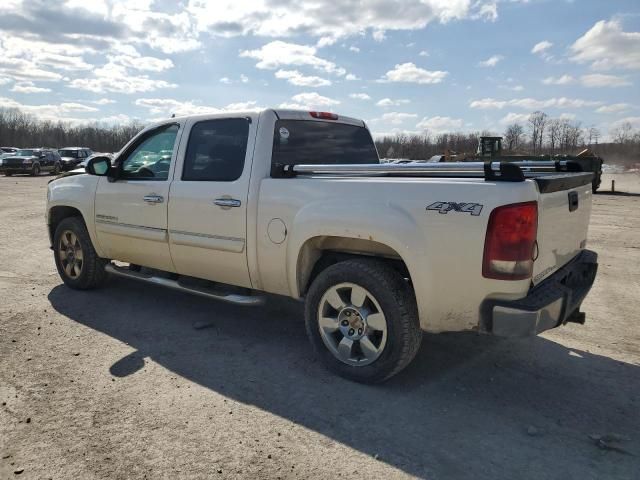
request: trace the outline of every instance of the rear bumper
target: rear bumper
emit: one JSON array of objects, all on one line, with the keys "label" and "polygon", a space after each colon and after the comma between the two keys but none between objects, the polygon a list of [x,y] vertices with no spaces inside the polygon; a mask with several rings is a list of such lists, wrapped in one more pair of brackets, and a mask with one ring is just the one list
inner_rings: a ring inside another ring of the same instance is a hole
[{"label": "rear bumper", "polygon": [[584,323],[584,314],[579,312],[580,305],[593,285],[597,270],[597,255],[594,251],[585,250],[551,276],[530,290],[527,296],[519,300],[507,301],[492,299],[485,301],[482,306],[480,328],[483,332],[505,337],[522,337],[536,335],[542,332],[570,322]]}]

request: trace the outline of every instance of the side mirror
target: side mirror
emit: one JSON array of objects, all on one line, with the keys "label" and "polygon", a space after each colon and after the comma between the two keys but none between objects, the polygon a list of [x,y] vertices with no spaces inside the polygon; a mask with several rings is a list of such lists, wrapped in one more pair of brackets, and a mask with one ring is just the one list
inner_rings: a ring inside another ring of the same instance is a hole
[{"label": "side mirror", "polygon": [[86,172],[91,175],[102,176],[107,176],[111,168],[111,162],[109,157],[105,156],[96,156],[89,160],[85,169]]}]

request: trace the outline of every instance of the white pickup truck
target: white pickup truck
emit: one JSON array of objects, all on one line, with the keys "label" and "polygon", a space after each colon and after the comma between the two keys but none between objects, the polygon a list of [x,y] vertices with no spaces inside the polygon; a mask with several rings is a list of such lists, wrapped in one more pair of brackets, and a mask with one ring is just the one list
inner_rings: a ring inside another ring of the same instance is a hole
[{"label": "white pickup truck", "polygon": [[244,305],[261,305],[266,292],[305,300],[306,331],[322,362],[338,374],[360,382],[381,382],[403,369],[418,352],[422,333],[472,330],[504,336],[528,336],[571,322],[584,323],[584,315],[579,309],[595,278],[597,254],[585,249],[592,197],[590,173],[574,173],[570,162],[536,164],[462,163],[381,165],[372,138],[363,121],[330,113],[267,109],[260,112],[203,115],[174,118],[150,126],[133,138],[114,158],[93,157],[84,171],[69,172],[48,184],[46,218],[56,264],[63,281],[73,289],[89,289],[101,285],[108,273]]}]

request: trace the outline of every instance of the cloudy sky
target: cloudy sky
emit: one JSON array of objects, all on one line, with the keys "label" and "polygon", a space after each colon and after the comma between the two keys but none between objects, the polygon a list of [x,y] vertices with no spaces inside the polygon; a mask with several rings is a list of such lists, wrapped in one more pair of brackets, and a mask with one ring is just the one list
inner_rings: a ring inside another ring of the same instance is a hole
[{"label": "cloudy sky", "polygon": [[44,118],[80,121],[126,122],[134,118],[145,121],[177,114],[217,110],[276,106],[333,111],[365,119],[375,133],[491,130],[500,133],[509,122],[522,121],[535,109],[581,121],[585,126],[597,125],[603,133],[627,120],[640,128],[640,3],[636,0],[309,0],[2,0],[0,7],[0,107],[16,107]]}]

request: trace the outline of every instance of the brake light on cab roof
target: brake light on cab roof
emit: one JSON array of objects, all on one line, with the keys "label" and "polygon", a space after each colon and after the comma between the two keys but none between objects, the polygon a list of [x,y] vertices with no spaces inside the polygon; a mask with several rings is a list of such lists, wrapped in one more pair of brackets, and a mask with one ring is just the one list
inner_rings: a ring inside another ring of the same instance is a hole
[{"label": "brake light on cab roof", "polygon": [[334,113],[328,112],[324,112],[310,111],[309,113],[312,117],[317,119],[332,120],[338,120],[338,115]]}]

